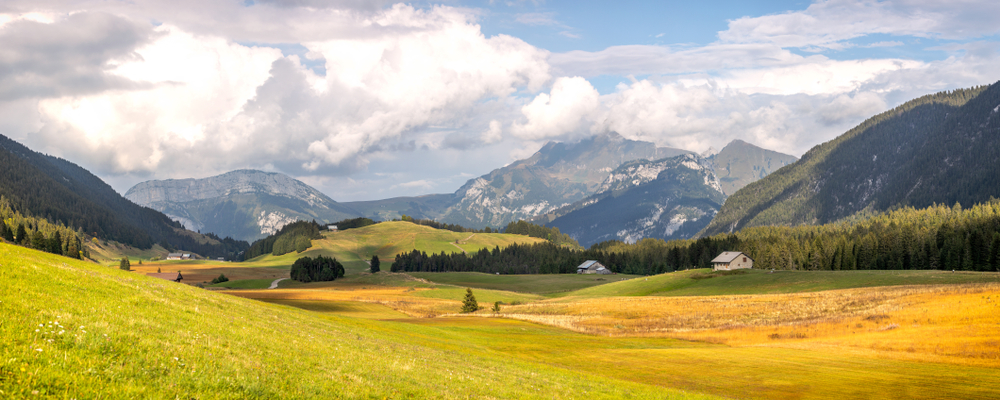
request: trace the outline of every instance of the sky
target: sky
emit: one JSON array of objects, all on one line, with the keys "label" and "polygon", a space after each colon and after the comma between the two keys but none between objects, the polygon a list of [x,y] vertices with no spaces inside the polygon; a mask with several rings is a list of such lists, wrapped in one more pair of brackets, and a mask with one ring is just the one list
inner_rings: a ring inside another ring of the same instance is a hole
[{"label": "sky", "polygon": [[122,194],[136,183],[152,179],[203,178],[242,168],[281,172],[308,183],[340,202],[453,192],[468,180],[532,154],[549,141],[571,141],[606,132],[700,153],[721,148],[734,139],[797,156],[881,112],[924,94],[995,83],[1000,77],[1000,2],[917,0],[889,1],[653,1],[647,2],[495,1],[391,2],[352,0],[171,0],[3,0],[0,11],[0,133],[35,150],[72,161],[93,172]]}]

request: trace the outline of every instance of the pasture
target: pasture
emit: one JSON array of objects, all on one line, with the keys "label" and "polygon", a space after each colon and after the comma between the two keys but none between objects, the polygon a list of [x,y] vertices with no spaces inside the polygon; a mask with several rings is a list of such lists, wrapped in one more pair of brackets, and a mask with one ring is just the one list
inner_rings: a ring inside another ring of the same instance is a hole
[{"label": "pasture", "polygon": [[[1000,274],[932,271],[683,271],[647,277],[579,275],[496,275],[473,273],[389,273],[386,261],[378,274],[370,274],[364,257],[391,252],[407,238],[427,250],[455,246],[453,232],[439,231],[420,240],[424,227],[406,223],[384,232],[329,232],[305,252],[238,263],[179,261],[133,264],[133,273],[0,244],[0,277],[16,290],[0,294],[5,311],[0,331],[4,338],[0,362],[0,395],[80,395],[100,390],[112,397],[147,397],[153,393],[174,397],[264,398],[283,397],[334,397],[669,398],[988,398],[1000,395]],[[336,256],[347,268],[347,276],[332,282],[282,282],[278,289],[265,289],[273,279],[288,276],[288,266],[300,256]],[[232,281],[203,290],[141,275],[158,270],[181,271],[187,284],[206,282],[223,273]],[[482,309],[474,314],[459,314],[466,287],[472,287]],[[495,301],[501,303],[499,313],[489,310]]]},{"label": "pasture", "polygon": [[519,359],[461,341],[444,329],[414,324],[325,314],[282,305],[253,301],[10,245],[0,243],[0,277],[7,286],[0,294],[0,397],[7,398],[222,398],[245,399],[297,398],[553,398],[638,398],[707,399],[711,396],[619,379],[596,380],[579,370]]}]

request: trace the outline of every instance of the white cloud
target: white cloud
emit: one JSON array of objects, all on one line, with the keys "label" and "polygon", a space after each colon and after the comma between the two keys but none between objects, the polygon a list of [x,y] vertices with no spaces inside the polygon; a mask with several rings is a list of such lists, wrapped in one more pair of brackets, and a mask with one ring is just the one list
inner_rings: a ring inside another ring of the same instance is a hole
[{"label": "white cloud", "polygon": [[538,95],[528,104],[522,107],[522,112],[527,119],[525,123],[514,123],[511,129],[512,133],[520,138],[528,140],[538,140],[563,137],[567,134],[578,130],[586,119],[596,111],[599,105],[599,94],[588,81],[580,77],[564,78],[556,79],[550,93],[542,93]]},{"label": "white cloud", "polygon": [[843,48],[848,40],[871,34],[883,34],[929,38],[966,39],[999,33],[1000,27],[996,23],[995,16],[1000,14],[1000,4],[994,1],[979,1],[945,2],[922,0],[882,1],[826,0],[813,3],[806,10],[756,17],[745,17],[729,21],[729,29],[719,33],[720,41],[728,43],[770,43],[783,47]]},{"label": "white cloud", "polygon": [[502,140],[502,129],[501,122],[497,120],[491,120],[489,124],[488,130],[484,132],[481,136],[483,143],[490,144],[495,143]]},{"label": "white cloud", "polygon": [[550,78],[546,52],[507,35],[484,37],[471,15],[460,9],[443,7],[421,10],[401,4],[360,19],[356,13],[349,21],[364,34],[303,42],[310,52],[326,61],[326,76],[318,76],[295,56],[284,57],[275,47],[241,45],[221,36],[190,32],[168,22],[150,30],[153,41],[125,48],[134,58],[90,61],[103,76],[146,86],[114,90],[98,88],[97,92],[38,99],[39,123],[22,122],[19,126],[42,126],[28,138],[31,145],[58,155],[70,154],[104,174],[156,174],[160,177],[181,177],[245,167],[271,166],[290,173],[344,173],[366,167],[368,152],[404,148],[426,126],[488,126],[485,136],[471,136],[460,146],[495,143],[502,139],[502,131],[477,116],[477,111],[511,108],[508,100],[518,90],[538,91]]}]

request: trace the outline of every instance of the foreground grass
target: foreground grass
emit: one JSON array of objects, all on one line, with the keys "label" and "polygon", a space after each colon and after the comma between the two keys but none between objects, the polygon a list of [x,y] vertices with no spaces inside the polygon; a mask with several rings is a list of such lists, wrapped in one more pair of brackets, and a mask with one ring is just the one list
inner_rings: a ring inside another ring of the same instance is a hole
[{"label": "foreground grass", "polygon": [[938,271],[934,270],[880,271],[869,270],[859,271],[769,271],[755,269],[713,272],[709,269],[697,269],[663,274],[581,289],[564,295],[579,297],[634,296],[689,296],[796,293],[856,288],[907,285],[931,285],[1000,282],[1000,273]]},{"label": "foreground grass", "polygon": [[582,372],[536,362],[510,359],[507,355],[447,338],[438,327],[334,316],[242,299],[0,243],[0,278],[6,287],[0,293],[0,397],[119,398],[463,398],[467,397],[520,398],[706,398],[656,386],[615,379],[596,379]]}]

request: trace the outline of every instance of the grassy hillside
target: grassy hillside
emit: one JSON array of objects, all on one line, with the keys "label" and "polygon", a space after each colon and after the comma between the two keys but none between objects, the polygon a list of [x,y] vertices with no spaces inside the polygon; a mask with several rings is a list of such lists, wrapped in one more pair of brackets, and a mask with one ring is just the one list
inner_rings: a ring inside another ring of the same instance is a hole
[{"label": "grassy hillside", "polygon": [[[440,327],[342,317],[242,299],[0,243],[0,278],[6,287],[0,294],[3,311],[0,321],[0,398],[46,397],[85,398],[96,396],[115,398],[453,398],[481,397],[508,398],[594,397],[601,398],[708,398],[654,386],[607,377],[597,380],[583,371],[526,359],[512,359],[509,355],[468,342],[464,333]],[[669,343],[661,341],[657,346],[664,349]]]},{"label": "grassy hillside", "polygon": [[905,285],[931,285],[1000,282],[1000,274],[994,273],[938,271],[930,270],[900,271],[776,271],[772,273],[756,269],[713,272],[708,268],[676,272],[635,279],[582,289],[564,294],[568,296],[593,297],[622,296],[707,296],[722,295],[795,293],[857,288]]},{"label": "grassy hillside", "polygon": [[250,260],[253,265],[262,266],[284,265],[289,266],[297,259],[304,256],[314,257],[320,255],[332,256],[344,263],[346,271],[362,271],[368,267],[364,260],[369,260],[372,255],[377,255],[383,262],[381,269],[388,270],[390,261],[398,254],[416,249],[430,254],[437,253],[474,252],[484,248],[505,247],[514,243],[539,243],[545,240],[519,235],[492,233],[462,233],[436,229],[403,221],[393,221],[337,232],[323,232],[323,239],[313,240],[313,246],[303,253],[291,253],[280,256],[264,256]]}]

